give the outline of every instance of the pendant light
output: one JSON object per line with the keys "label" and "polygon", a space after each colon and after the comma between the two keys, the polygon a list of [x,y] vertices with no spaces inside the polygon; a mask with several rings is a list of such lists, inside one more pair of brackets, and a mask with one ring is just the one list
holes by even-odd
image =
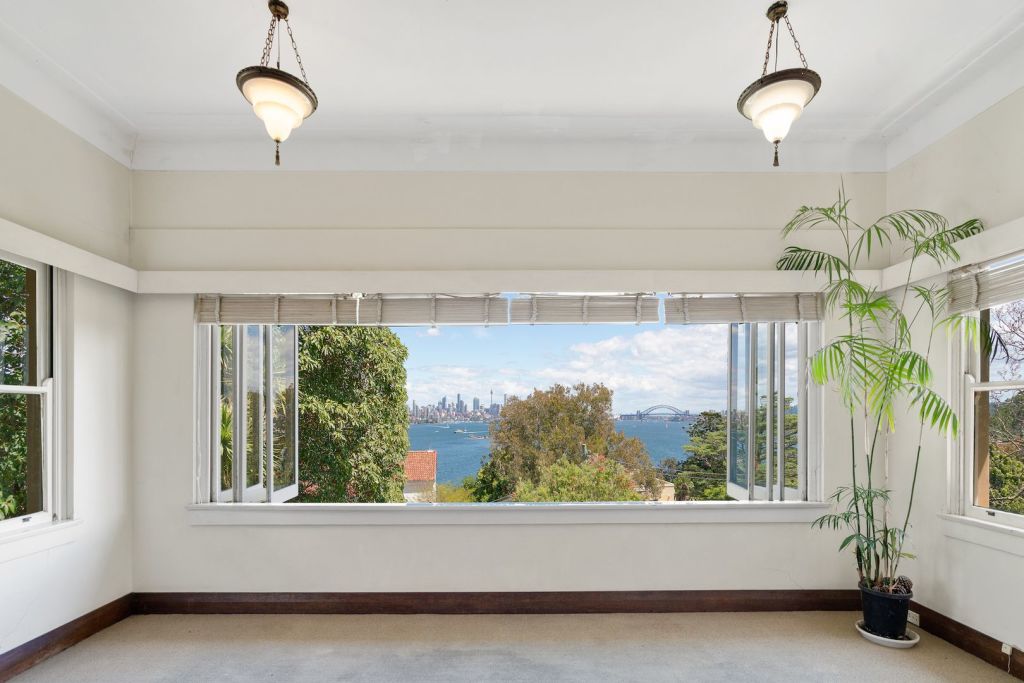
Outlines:
{"label": "pendant light", "polygon": [[[771,4],[766,14],[771,24],[761,77],[752,83],[742,92],[736,106],[742,115],[753,122],[754,127],[761,130],[768,141],[774,144],[774,157],[773,166],[779,166],[778,147],[788,133],[793,122],[800,117],[805,107],[814,97],[820,88],[821,78],[816,72],[808,68],[807,62],[787,15],[788,2],[781,0]],[[803,67],[778,70],[779,21],[784,21]],[[772,72],[768,72],[774,38],[775,44],[775,66]]]}
{"label": "pendant light", "polygon": [[[259,118],[264,122],[267,132],[275,142],[275,165],[280,165],[280,143],[288,138],[292,130],[300,126],[317,108],[317,98],[308,81],[288,19],[289,9],[283,0],[269,0],[268,7],[272,16],[259,65],[244,68],[236,75],[236,84]],[[283,19],[302,78],[297,77],[280,68],[280,37],[278,33],[279,24]],[[273,51],[275,36],[278,36],[276,66],[270,67],[271,55]]]}

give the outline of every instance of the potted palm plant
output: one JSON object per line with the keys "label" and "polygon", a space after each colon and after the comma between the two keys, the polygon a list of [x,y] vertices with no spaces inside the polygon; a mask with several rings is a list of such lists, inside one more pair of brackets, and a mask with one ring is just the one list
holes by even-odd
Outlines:
{"label": "potted palm plant", "polygon": [[[829,207],[801,207],[783,230],[783,238],[793,238],[805,230],[830,229],[839,237],[842,245],[835,253],[794,245],[786,247],[776,266],[780,270],[813,272],[824,276],[823,300],[830,319],[841,321],[841,332],[825,342],[810,358],[809,371],[813,382],[835,388],[848,411],[849,481],[830,495],[834,510],[813,522],[817,528],[848,530],[839,547],[853,550],[863,608],[862,632],[893,641],[905,640],[908,606],[913,594],[911,581],[900,573],[901,560],[912,556],[905,548],[926,429],[955,436],[959,420],[948,402],[932,388],[931,354],[935,335],[941,330],[954,331],[978,340],[978,320],[972,316],[946,315],[947,290],[943,286],[915,284],[915,267],[926,261],[943,267],[960,259],[955,243],[984,230],[977,218],[952,226],[939,214],[919,209],[893,212],[866,226],[849,218],[849,202],[841,188],[837,202]],[[886,293],[857,279],[857,269],[879,248],[903,249],[907,259],[906,279],[899,288]],[[908,488],[895,499],[885,479],[889,457],[913,458],[913,475]],[[911,452],[890,453],[888,434],[895,431],[897,408],[906,405],[913,417],[909,428],[901,418],[900,428],[915,430],[916,445]],[[830,434],[829,443],[840,443],[840,434]]]}

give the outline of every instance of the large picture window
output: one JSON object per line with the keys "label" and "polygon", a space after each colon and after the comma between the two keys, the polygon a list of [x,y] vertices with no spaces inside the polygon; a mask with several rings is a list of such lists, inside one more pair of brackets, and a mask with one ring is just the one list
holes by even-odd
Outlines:
{"label": "large picture window", "polygon": [[713,296],[635,294],[508,294],[317,297],[200,296],[196,301],[199,383],[199,483],[196,502],[477,503],[660,502],[726,500],[807,501],[808,419],[818,418],[808,395],[804,359],[817,334],[818,304],[815,295]]}
{"label": "large picture window", "polygon": [[9,257],[0,259],[0,391],[0,527],[0,533],[48,522],[55,508],[52,481],[53,423],[52,332],[50,269],[42,264]]}

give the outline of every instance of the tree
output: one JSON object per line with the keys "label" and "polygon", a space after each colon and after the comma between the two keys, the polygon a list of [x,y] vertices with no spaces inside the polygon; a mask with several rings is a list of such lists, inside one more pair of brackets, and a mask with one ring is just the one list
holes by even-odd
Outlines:
{"label": "tree", "polygon": [[[30,412],[29,401],[23,396],[7,395],[0,398],[0,519],[23,515],[29,512],[29,426],[28,421]],[[32,299],[28,292],[27,268],[0,259],[0,382],[7,384],[28,384],[32,379],[26,376],[29,347],[28,308]]]}
{"label": "tree", "polygon": [[586,385],[581,383],[570,387],[556,384],[548,390],[536,390],[526,399],[511,399],[502,411],[500,419],[490,425],[492,451],[479,473],[476,491],[479,500],[488,501],[500,500],[516,493],[521,483],[539,486],[544,469],[561,459],[577,465],[586,462],[591,455],[600,455],[622,465],[637,485],[655,499],[660,491],[659,480],[643,442],[616,431],[612,407],[612,391],[601,384]]}
{"label": "tree", "polygon": [[385,328],[367,327],[302,327],[299,338],[300,500],[308,502],[403,502],[404,464],[408,448],[408,425],[405,362],[408,350],[393,332]]}
{"label": "tree", "polygon": [[566,458],[561,458],[542,468],[538,484],[523,480],[516,486],[514,499],[521,502],[583,502],[606,501],[638,501],[643,499],[628,471],[619,463],[604,457],[596,456],[582,462],[574,462]]}
{"label": "tree", "polygon": [[689,456],[682,464],[674,481],[677,500],[726,500],[726,481],[727,473],[726,456],[727,448],[725,419],[720,413],[705,410],[689,429],[690,441],[682,447]]}

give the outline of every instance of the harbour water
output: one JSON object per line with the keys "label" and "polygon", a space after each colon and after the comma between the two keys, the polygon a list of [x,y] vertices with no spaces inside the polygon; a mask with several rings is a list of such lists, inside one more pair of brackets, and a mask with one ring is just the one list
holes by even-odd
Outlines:
{"label": "harbour water", "polygon": [[[446,424],[414,423],[409,428],[410,448],[414,450],[436,450],[438,454],[438,467],[437,478],[439,483],[459,483],[464,477],[475,475],[489,451],[490,442],[487,436],[488,423],[476,422],[455,422]],[[639,438],[645,444],[653,462],[657,464],[669,457],[684,459],[686,455],[682,448],[689,440],[687,429],[690,423],[655,420],[643,421],[628,420],[616,422],[617,430],[628,436]]]}

